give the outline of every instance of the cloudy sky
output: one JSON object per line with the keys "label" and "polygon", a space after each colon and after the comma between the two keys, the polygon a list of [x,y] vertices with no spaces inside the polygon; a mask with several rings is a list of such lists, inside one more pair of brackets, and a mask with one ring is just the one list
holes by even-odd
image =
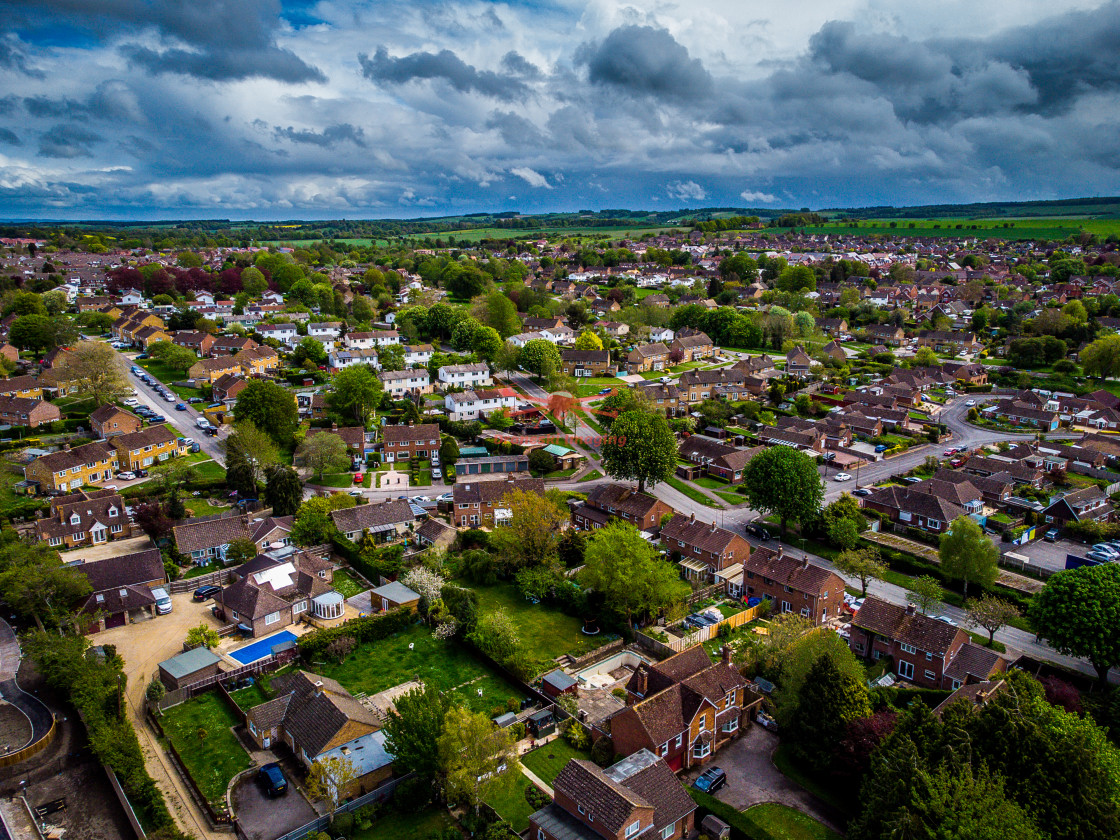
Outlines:
{"label": "cloudy sky", "polygon": [[728,0],[531,0],[503,3],[455,0],[5,0],[0,21],[0,218],[372,218],[515,209],[523,212],[631,207],[666,209],[703,206],[820,207],[1069,197],[1120,194],[1120,0],[799,0],[789,3]]}

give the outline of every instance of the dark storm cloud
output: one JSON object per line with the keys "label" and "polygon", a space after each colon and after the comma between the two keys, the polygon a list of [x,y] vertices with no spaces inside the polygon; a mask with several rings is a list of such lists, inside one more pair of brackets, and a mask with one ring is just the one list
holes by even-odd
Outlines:
{"label": "dark storm cloud", "polygon": [[286,128],[275,127],[274,134],[278,139],[285,139],[295,143],[308,144],[325,148],[331,148],[346,140],[361,148],[366,148],[363,129],[347,123],[330,125],[319,132],[307,129],[297,130],[290,126]]}
{"label": "dark storm cloud", "polygon": [[504,55],[501,61],[501,65],[504,70],[511,75],[531,80],[539,79],[542,74],[538,67],[515,51],[510,51]]}
{"label": "dark storm cloud", "polygon": [[101,0],[95,4],[84,0],[8,0],[5,21],[11,27],[38,29],[46,18],[53,25],[66,25],[78,28],[97,40],[119,40],[132,34],[154,28],[170,43],[164,50],[126,44],[123,51],[133,63],[155,73],[179,73],[210,80],[229,80],[263,76],[290,83],[326,80],[322,73],[276,43],[275,38],[281,25],[279,0]]}
{"label": "dark storm cloud", "polygon": [[39,137],[39,155],[45,157],[67,159],[92,156],[91,145],[103,139],[100,135],[77,126],[69,125],[57,125]]}
{"label": "dark storm cloud", "polygon": [[607,86],[634,94],[680,100],[709,97],[713,90],[712,78],[699,59],[691,58],[686,48],[676,41],[666,30],[645,26],[626,25],[613,30],[602,42],[583,44],[576,53],[576,63],[587,66],[589,79],[593,84]]}
{"label": "dark storm cloud", "polygon": [[4,143],[10,145],[18,146],[22,145],[22,142],[16,134],[10,130],[5,128],[0,128],[0,143]]}
{"label": "dark storm cloud", "polygon": [[490,71],[480,70],[466,63],[450,50],[443,50],[438,53],[418,52],[398,58],[390,57],[386,48],[380,45],[372,58],[365,54],[358,55],[363,76],[372,81],[389,84],[404,84],[413,80],[430,79],[443,80],[462,93],[474,92],[505,101],[523,100],[528,96],[529,88],[519,80]]}
{"label": "dark storm cloud", "polygon": [[13,69],[33,78],[45,79],[45,74],[31,66],[25,48],[14,35],[0,36],[0,67]]}

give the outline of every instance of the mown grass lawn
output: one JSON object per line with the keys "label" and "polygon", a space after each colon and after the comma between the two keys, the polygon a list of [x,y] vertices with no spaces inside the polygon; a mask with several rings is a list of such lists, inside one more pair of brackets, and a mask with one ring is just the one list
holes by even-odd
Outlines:
{"label": "mown grass lawn", "polygon": [[746,497],[739,494],[730,492],[716,491],[716,495],[732,506],[746,504],[748,501]]}
{"label": "mown grass lawn", "polygon": [[344,570],[336,570],[333,575],[331,586],[346,598],[353,597],[369,588]]}
{"label": "mown grass lawn", "polygon": [[230,510],[232,506],[224,505],[211,505],[208,500],[193,497],[184,501],[184,507],[190,512],[192,516],[197,517],[212,515],[224,512]]}
{"label": "mown grass lawn", "polygon": [[207,460],[193,466],[193,471],[196,478],[200,480],[224,479],[226,474],[225,468],[213,460]]}
{"label": "mown grass lawn", "polygon": [[511,788],[499,794],[492,796],[485,800],[502,818],[512,826],[515,832],[521,833],[529,827],[529,816],[536,810],[528,801],[525,796],[525,790],[532,783],[518,770],[518,780]]}
{"label": "mown grass lawn", "polygon": [[489,670],[465,648],[455,642],[436,640],[426,626],[418,624],[389,638],[361,645],[341,664],[331,660],[313,663],[310,670],[337,680],[353,694],[373,694],[413,679],[420,679],[443,691],[455,690],[458,701],[475,710],[488,712],[499,706],[505,711],[507,700],[512,697],[519,702],[522,696],[517,688]]}
{"label": "mown grass lawn", "polygon": [[588,482],[596,480],[603,477],[603,473],[596,469],[594,469],[582,478],[578,480],[579,483]]}
{"label": "mown grass lawn", "polygon": [[550,660],[567,653],[577,655],[600,646],[608,641],[599,636],[586,636],[581,632],[582,622],[557,610],[527,601],[515,586],[507,584],[484,586],[472,585],[467,586],[478,594],[480,612],[487,612],[503,608],[518,629],[521,641],[531,655]]}
{"label": "mown grass lawn", "polygon": [[562,736],[522,756],[523,765],[551,787],[553,781],[563,767],[572,759],[589,759],[589,753],[573,748]]}
{"label": "mown grass lawn", "polygon": [[728,485],[727,482],[708,476],[700,476],[692,481],[698,486],[713,490],[725,489]]}
{"label": "mown grass lawn", "polygon": [[266,702],[270,699],[265,693],[258,682],[254,682],[251,686],[231,692],[230,695],[240,708],[246,711],[255,706]]}
{"label": "mown grass lawn", "polygon": [[691,499],[708,507],[719,508],[721,506],[705,494],[700,492],[674,476],[667,479],[666,482],[669,486],[682,493]]}
{"label": "mown grass lawn", "polygon": [[184,764],[201,791],[212,804],[224,806],[227,787],[234,776],[252,765],[252,761],[230,729],[240,722],[216,692],[209,692],[165,711],[161,722],[168,739],[173,743]]}
{"label": "mown grass lawn", "polygon": [[445,808],[433,807],[421,811],[404,813],[389,812],[380,817],[367,829],[355,829],[350,836],[355,840],[412,840],[429,837],[435,834],[441,834],[455,823]]}
{"label": "mown grass lawn", "polygon": [[841,840],[842,836],[813,818],[790,807],[779,803],[766,803],[751,807],[744,812],[745,820],[759,829],[757,837],[772,840]]}

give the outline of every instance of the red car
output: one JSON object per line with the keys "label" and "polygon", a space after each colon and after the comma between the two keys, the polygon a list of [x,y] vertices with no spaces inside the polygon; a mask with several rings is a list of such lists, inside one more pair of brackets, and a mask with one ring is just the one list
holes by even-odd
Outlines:
{"label": "red car", "polygon": [[361,485],[364,480],[364,474],[360,472],[354,473],[354,485]]}
{"label": "red car", "polygon": [[954,455],[959,451],[955,448],[951,448],[944,451],[942,455],[947,457]]}

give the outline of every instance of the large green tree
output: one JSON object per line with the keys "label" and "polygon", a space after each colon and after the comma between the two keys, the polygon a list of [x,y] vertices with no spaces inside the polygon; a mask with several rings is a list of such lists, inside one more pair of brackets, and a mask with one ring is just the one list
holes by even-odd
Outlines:
{"label": "large green tree", "polygon": [[237,397],[234,408],[234,416],[238,421],[249,420],[259,429],[265,432],[278,444],[285,445],[290,441],[299,423],[296,401],[292,393],[277,383],[267,380],[251,379]]}
{"label": "large green tree", "polygon": [[1120,335],[1110,334],[1096,340],[1091,343],[1080,352],[1080,361],[1086,374],[1098,376],[1102,380],[1120,375]]}
{"label": "large green tree", "polygon": [[653,616],[674,604],[681,598],[681,585],[676,567],[665,560],[631,523],[613,519],[608,525],[594,532],[584,550],[584,566],[579,575],[580,582],[602,596],[607,607],[625,618],[632,625],[634,617]]}
{"label": "large green tree", "polygon": [[386,734],[386,748],[402,768],[428,778],[435,777],[440,767],[437,745],[444,729],[445,719],[450,708],[450,695],[442,693],[433,684],[426,683],[400,696],[395,700],[383,727]]}
{"label": "large green tree", "polygon": [[511,573],[527,566],[547,565],[556,560],[560,537],[569,520],[567,507],[563,499],[553,492],[542,494],[514,489],[500,499],[501,506],[512,511],[509,525],[494,530],[490,536],[489,547],[498,557],[506,571]]}
{"label": "large green tree", "polygon": [[1109,670],[1120,664],[1120,565],[1107,563],[1059,572],[1048,579],[1043,590],[1033,598],[1028,609],[1028,617],[1035,632],[1061,653],[1088,659],[1093,665],[1101,682],[1106,683]]}
{"label": "large green tree", "polygon": [[[887,568],[880,560],[877,549],[869,547],[862,549],[852,549],[841,552],[834,561],[836,568],[841,574],[859,579],[861,586],[861,597],[866,597],[868,585],[871,580],[882,580],[886,574]],[[837,520],[842,523],[850,520]]]}
{"label": "large green tree", "polygon": [[978,523],[969,516],[960,516],[952,522],[949,530],[940,536],[939,555],[942,572],[949,577],[963,582],[963,591],[966,598],[969,582],[987,586],[993,584],[998,576],[999,550],[995,543],[985,534]]}
{"label": "large green tree", "polygon": [[290,516],[296,513],[302,501],[303,491],[303,484],[297,472],[292,468],[282,464],[276,464],[268,470],[266,476],[266,484],[263,497],[265,504],[272,508],[274,516]]}
{"label": "large green tree", "polygon": [[754,457],[745,468],[743,484],[752,507],[758,510],[779,515],[781,530],[785,532],[787,521],[792,520],[803,524],[813,519],[820,510],[824,495],[823,486],[814,461],[807,455],[790,447],[778,445],[768,448]]}
{"label": "large green tree", "polygon": [[332,511],[355,506],[357,500],[343,493],[335,493],[328,497],[314,497],[304,501],[295,515],[291,536],[293,542],[301,546],[311,546],[329,542],[338,535],[338,530],[330,516]]}
{"label": "large green tree", "polygon": [[250,469],[254,486],[264,480],[268,469],[279,462],[280,456],[275,442],[270,435],[260,429],[250,420],[239,420],[234,426],[233,431],[224,442],[228,465],[234,461],[244,461]]}
{"label": "large green tree", "polygon": [[832,761],[834,750],[846,733],[849,723],[872,714],[863,670],[842,672],[832,655],[822,654],[813,662],[797,695],[795,713],[788,715],[782,725],[783,741],[790,745],[794,757],[802,763],[818,772],[824,771]]}
{"label": "large green tree", "polygon": [[677,455],[677,442],[664,416],[640,411],[629,411],[620,415],[610,426],[610,433],[602,440],[601,453],[603,468],[612,478],[637,481],[639,492],[671,477],[675,468]]}
{"label": "large green tree", "polygon": [[380,381],[368,365],[361,364],[347,367],[334,376],[333,389],[328,398],[332,406],[339,411],[351,414],[355,419],[364,424],[380,398],[383,389]]}
{"label": "large green tree", "polygon": [[64,565],[56,551],[43,543],[29,544],[19,541],[12,531],[0,551],[0,596],[10,609],[23,618],[33,620],[41,630],[46,626],[59,627],[65,624],[77,602],[92,591],[88,579],[73,566]]}
{"label": "large green tree", "polygon": [[561,361],[559,352],[555,344],[545,339],[534,339],[525,343],[518,356],[518,362],[521,367],[537,376],[546,378],[555,374],[561,368]]}
{"label": "large green tree", "polygon": [[297,448],[293,459],[297,466],[305,467],[312,471],[316,478],[321,480],[325,472],[340,472],[346,469],[350,462],[347,445],[338,435],[326,430],[321,430],[316,434],[309,434]]}
{"label": "large green tree", "polygon": [[443,731],[437,743],[437,754],[445,793],[449,802],[460,803],[476,809],[481,802],[495,796],[508,795],[521,776],[520,763],[510,730],[497,727],[485,714],[471,711],[462,707],[454,707],[446,714]]}

